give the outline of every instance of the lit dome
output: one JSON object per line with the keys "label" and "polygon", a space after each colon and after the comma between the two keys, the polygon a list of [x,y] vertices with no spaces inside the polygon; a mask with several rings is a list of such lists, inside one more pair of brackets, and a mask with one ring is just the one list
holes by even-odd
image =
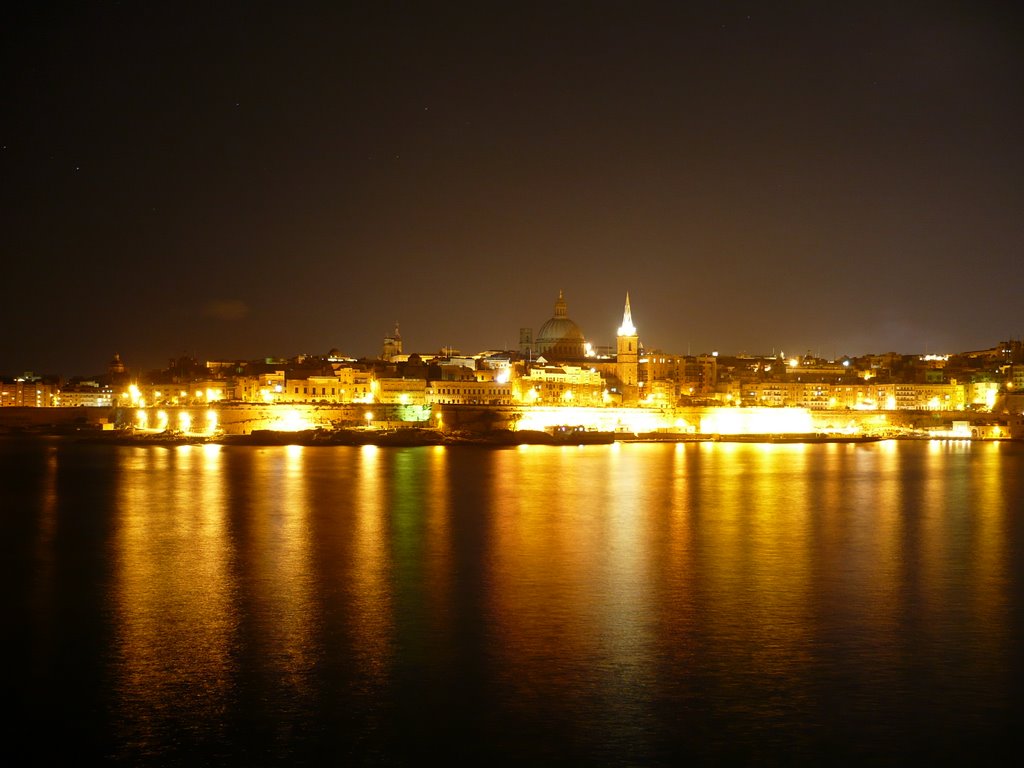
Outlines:
{"label": "lit dome", "polygon": [[540,329],[535,341],[535,347],[538,353],[550,359],[568,359],[583,358],[585,354],[585,340],[582,332],[575,322],[568,317],[566,304],[561,290],[555,306],[554,316],[543,324]]}

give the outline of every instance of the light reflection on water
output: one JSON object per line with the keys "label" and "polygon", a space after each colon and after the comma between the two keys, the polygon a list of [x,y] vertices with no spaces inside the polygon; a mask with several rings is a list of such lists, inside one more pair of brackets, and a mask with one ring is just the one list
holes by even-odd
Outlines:
{"label": "light reflection on water", "polygon": [[[21,682],[36,719],[60,696],[71,714],[86,702],[96,710],[73,734],[127,764],[245,764],[404,763],[440,749],[448,756],[614,764],[669,764],[687,757],[778,764],[841,755],[880,762],[958,756],[1009,738],[1021,708],[1024,576],[1021,572],[1024,446],[1012,443],[916,443],[765,445],[703,444],[514,448],[105,447],[49,444],[36,451],[0,443],[21,474],[3,476],[24,517],[5,516],[11,585],[25,584],[23,625],[33,664]],[[79,669],[70,679],[57,673],[72,661]]]}

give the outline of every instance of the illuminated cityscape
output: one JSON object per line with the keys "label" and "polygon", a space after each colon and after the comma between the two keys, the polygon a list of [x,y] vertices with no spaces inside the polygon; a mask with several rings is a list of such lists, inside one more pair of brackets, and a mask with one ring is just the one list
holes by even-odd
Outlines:
{"label": "illuminated cityscape", "polygon": [[4,407],[84,409],[92,426],[140,435],[238,436],[267,431],[419,429],[442,433],[547,432],[562,431],[610,433],[620,437],[747,435],[885,436],[922,434],[963,438],[1020,437],[1024,375],[1024,342],[1007,340],[988,349],[939,355],[884,354],[826,359],[810,355],[726,355],[714,350],[690,356],[645,346],[627,292],[614,346],[599,344],[572,320],[564,291],[559,291],[551,317],[538,328],[521,327],[519,348],[487,350],[469,354],[448,347],[435,352],[405,351],[398,323],[383,339],[379,356],[355,359],[334,348],[325,355],[299,355],[289,359],[219,360],[175,359],[163,370],[137,373],[116,353],[102,376],[63,379],[28,374],[4,380],[0,401]]}
{"label": "illuminated cityscape", "polygon": [[9,766],[87,764],[161,768],[416,766],[433,759],[464,766],[961,766],[1012,761],[1024,715],[1024,225],[1024,29],[1015,3],[669,1],[227,3],[15,3],[4,10],[0,282],[0,502]]}

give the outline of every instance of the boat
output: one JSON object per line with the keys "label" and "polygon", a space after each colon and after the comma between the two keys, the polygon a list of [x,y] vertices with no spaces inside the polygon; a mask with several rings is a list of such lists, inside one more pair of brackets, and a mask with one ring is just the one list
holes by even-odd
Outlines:
{"label": "boat", "polygon": [[616,440],[615,432],[589,429],[579,426],[560,425],[552,428],[548,431],[552,438],[553,444],[562,445],[609,444]]}

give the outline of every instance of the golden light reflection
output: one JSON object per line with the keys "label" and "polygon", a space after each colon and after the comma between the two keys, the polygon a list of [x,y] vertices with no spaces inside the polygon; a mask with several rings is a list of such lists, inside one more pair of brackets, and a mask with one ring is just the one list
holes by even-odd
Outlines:
{"label": "golden light reflection", "polygon": [[[277,493],[258,500],[254,515],[253,537],[247,544],[253,549],[247,559],[254,564],[261,602],[254,608],[255,618],[262,628],[260,640],[266,645],[261,651],[274,677],[297,699],[308,694],[317,648],[316,638],[320,627],[319,616],[311,590],[315,581],[312,551],[314,536],[310,521],[313,510],[310,495],[311,472],[307,473],[307,449],[297,445],[286,445],[268,453],[269,471],[277,476]],[[279,499],[287,499],[287,504],[280,505]]]}
{"label": "golden light reflection", "polygon": [[[647,548],[651,546],[649,520],[654,508],[637,472],[637,451],[602,449],[598,452],[533,445],[530,450],[494,453],[491,497],[502,500],[491,520],[488,584],[489,614],[494,617],[494,644],[505,686],[531,700],[545,700],[548,688],[558,689],[580,674],[599,675],[599,696],[628,709],[631,700],[650,683],[655,670],[642,662],[647,656],[640,652],[651,618]],[[542,660],[552,655],[567,662],[554,673]],[[610,478],[606,459],[616,457]],[[594,514],[606,518],[595,524]]]}
{"label": "golden light reflection", "polygon": [[[116,615],[112,654],[119,667],[116,717],[142,739],[174,722],[179,712],[179,691],[189,690],[189,708],[213,723],[219,722],[232,677],[232,628],[236,625],[230,575],[231,545],[223,522],[226,508],[223,483],[218,468],[193,464],[191,451],[138,448],[124,452],[123,478],[115,490],[112,566],[112,609]],[[180,477],[185,472],[190,479],[190,490],[182,495]],[[179,468],[160,470],[155,462],[165,466],[171,461]]]}
{"label": "golden light reflection", "polygon": [[[117,448],[119,481],[111,492],[112,662],[118,677],[113,716],[143,742],[178,723],[181,690],[215,742],[242,673],[267,679],[288,704],[320,706],[324,673],[358,689],[361,702],[394,689],[395,681],[448,680],[462,673],[466,640],[487,650],[475,659],[501,696],[543,713],[547,704],[595,715],[573,738],[613,723],[632,729],[650,722],[651,692],[666,675],[682,688],[695,668],[706,676],[692,685],[749,685],[743,700],[771,706],[815,698],[826,690],[817,673],[825,653],[863,654],[882,671],[906,669],[909,635],[925,635],[924,652],[972,664],[968,672],[998,679],[1015,649],[1006,614],[1006,591],[1015,563],[1006,530],[1016,524],[1004,494],[1019,464],[1019,444],[893,441],[865,444],[630,443],[566,448],[533,445],[507,450],[271,447],[241,450],[214,445]],[[968,633],[992,662],[956,646]],[[329,665],[343,656],[344,673]],[[55,459],[46,480],[55,486]]]}
{"label": "golden light reflection", "polygon": [[[53,605],[57,564],[53,544],[58,531],[58,502],[57,479],[59,467],[58,450],[56,446],[49,446],[46,450],[42,480],[43,494],[38,528],[33,549],[35,564],[31,590],[31,599],[42,616],[45,612],[44,606]],[[36,648],[37,653],[51,649]]]}
{"label": "golden light reflection", "polygon": [[351,586],[352,626],[354,650],[371,684],[382,685],[389,676],[394,663],[394,648],[391,642],[395,629],[395,601],[389,578],[390,566],[390,544],[386,516],[388,497],[387,485],[381,471],[381,451],[377,446],[367,445],[359,448],[353,481],[357,490],[352,499],[353,503],[351,569],[348,576]]}

